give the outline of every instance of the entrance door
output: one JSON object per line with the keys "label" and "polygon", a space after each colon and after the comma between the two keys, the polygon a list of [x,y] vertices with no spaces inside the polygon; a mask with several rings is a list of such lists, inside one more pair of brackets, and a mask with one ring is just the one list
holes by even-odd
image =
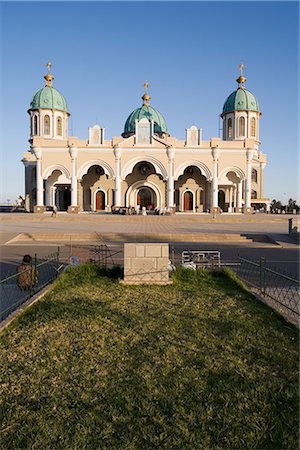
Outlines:
{"label": "entrance door", "polygon": [[55,203],[59,211],[67,211],[71,203],[71,195],[70,186],[68,185],[57,185],[55,197]]}
{"label": "entrance door", "polygon": [[105,193],[102,191],[98,191],[96,194],[96,211],[103,210],[105,209]]}
{"label": "entrance door", "polygon": [[193,209],[193,193],[189,191],[186,191],[184,194],[184,211],[192,211]]}
{"label": "entrance door", "polygon": [[146,207],[146,209],[149,209],[149,207],[155,208],[156,206],[156,197],[154,191],[150,188],[146,187],[148,188],[141,188],[138,192],[137,199],[137,203],[142,209],[142,207]]}
{"label": "entrance door", "polygon": [[222,190],[221,189],[218,193],[218,204],[220,208],[221,208],[223,212],[224,211],[226,210],[225,197],[225,192]]}

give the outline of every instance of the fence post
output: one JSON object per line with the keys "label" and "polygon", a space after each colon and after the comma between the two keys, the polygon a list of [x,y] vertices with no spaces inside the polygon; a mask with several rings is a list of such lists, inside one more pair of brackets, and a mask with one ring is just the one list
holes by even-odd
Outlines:
{"label": "fence post", "polygon": [[262,258],[263,268],[263,294],[265,294],[266,288],[266,260],[263,256]]}
{"label": "fence post", "polygon": [[37,255],[35,252],[34,261],[34,271],[32,271],[32,275],[34,278],[32,285],[34,290],[36,290],[37,278]]}
{"label": "fence post", "polygon": [[260,257],[260,293],[262,293],[262,287],[263,271],[263,257]]}

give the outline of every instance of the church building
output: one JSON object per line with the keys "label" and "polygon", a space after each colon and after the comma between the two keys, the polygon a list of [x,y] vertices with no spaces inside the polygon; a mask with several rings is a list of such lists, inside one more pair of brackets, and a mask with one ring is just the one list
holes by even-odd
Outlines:
{"label": "church building", "polygon": [[264,198],[264,170],[267,162],[266,155],[260,151],[259,126],[261,114],[257,99],[245,86],[246,79],[243,74],[244,65],[240,65],[240,75],[237,80],[238,88],[227,97],[220,116],[223,124],[222,138],[203,139],[201,129],[194,125],[186,129],[186,137],[182,141],[169,134],[166,121],[162,114],[151,105],[146,82],[141,106],[129,114],[121,135],[110,139],[105,139],[105,129],[97,124],[89,128],[87,140],[68,135],[69,108],[64,97],[53,85],[54,78],[50,71],[52,64],[47,63],[48,73],[44,76],[46,83],[33,97],[28,111],[30,118],[30,149],[24,153],[22,161],[25,167],[25,193],[29,199],[31,211],[42,213],[50,206],[57,206],[58,211],[66,211],[70,213],[112,211],[119,207],[137,207],[172,212],[206,212],[251,213],[258,205],[267,208],[268,200]]}

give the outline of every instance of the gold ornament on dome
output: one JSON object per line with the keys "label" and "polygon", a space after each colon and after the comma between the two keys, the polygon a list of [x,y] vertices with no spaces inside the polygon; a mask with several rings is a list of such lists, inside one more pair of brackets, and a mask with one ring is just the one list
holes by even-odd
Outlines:
{"label": "gold ornament on dome", "polygon": [[236,79],[237,83],[238,81],[239,87],[240,88],[244,89],[245,88],[243,84],[245,83],[247,79],[243,76],[243,71],[246,67],[242,62],[238,67],[238,68],[240,72],[240,76]]}
{"label": "gold ornament on dome", "polygon": [[149,105],[149,103],[151,98],[147,91],[148,87],[149,87],[149,83],[146,81],[143,86],[144,86],[145,90],[145,92],[143,96],[142,95],[143,104],[145,105]]}
{"label": "gold ornament on dome", "polygon": [[45,66],[47,67],[48,71],[48,72],[44,77],[44,78],[46,81],[46,86],[50,87],[52,86],[52,82],[54,78],[54,76],[50,73],[51,67],[54,65],[49,61]]}

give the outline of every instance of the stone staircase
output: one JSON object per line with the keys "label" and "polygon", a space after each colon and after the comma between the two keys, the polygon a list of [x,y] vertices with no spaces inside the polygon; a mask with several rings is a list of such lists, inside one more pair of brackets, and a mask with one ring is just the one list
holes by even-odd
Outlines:
{"label": "stone staircase", "polygon": [[96,245],[101,243],[116,242],[201,242],[227,244],[234,243],[241,243],[246,245],[254,242],[260,242],[271,243],[267,236],[261,235],[249,235],[234,233],[188,233],[140,233],[136,232],[126,233],[106,232],[102,233],[90,232],[67,233],[61,232],[37,233],[23,233],[19,234],[7,242],[6,245],[10,245],[52,243],[52,244],[59,243],[67,244],[74,243],[87,243]]}

